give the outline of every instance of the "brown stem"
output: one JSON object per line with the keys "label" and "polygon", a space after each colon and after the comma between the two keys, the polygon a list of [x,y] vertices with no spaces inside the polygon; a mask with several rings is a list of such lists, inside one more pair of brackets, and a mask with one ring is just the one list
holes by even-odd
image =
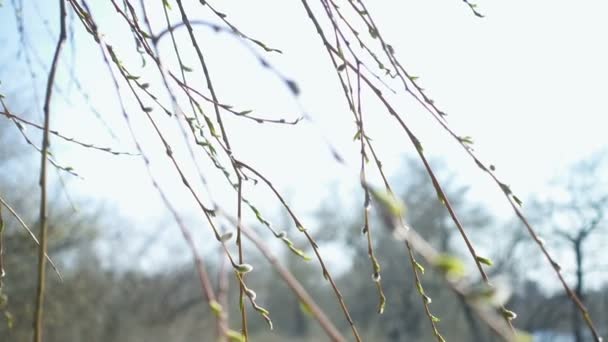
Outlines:
{"label": "brown stem", "polygon": [[[242,239],[241,235],[242,231],[242,178],[237,170],[238,183],[237,206],[237,225],[236,223],[237,230],[236,245],[237,243],[239,258],[239,263],[243,264],[244,260],[242,244]],[[242,334],[246,342],[248,338],[247,318],[245,306],[245,288],[242,282],[239,288],[239,306],[241,314],[241,324]],[[245,274],[242,275],[244,280]]]}
{"label": "brown stem", "polygon": [[[227,259],[223,257],[222,252],[223,252],[220,248],[220,259],[221,259],[219,272],[218,275],[218,288],[217,295],[218,301],[222,308],[228,308],[228,302],[229,280],[228,266]],[[219,324],[224,327],[228,328],[229,316],[229,310],[222,310]],[[219,337],[219,341],[223,341],[227,338],[224,336]]]}
{"label": "brown stem", "polygon": [[[244,236],[252,242],[255,246],[271,264],[288,286],[298,298],[310,311],[313,316],[318,322],[332,341],[346,341],[346,340],[319,306],[315,302],[302,285],[288,269],[284,267],[272,253],[259,236],[251,229],[241,224],[241,231]],[[238,221],[234,218],[221,212],[232,224],[236,225]]]}
{"label": "brown stem", "polygon": [[45,101],[43,109],[44,113],[44,124],[40,173],[40,184],[41,189],[40,202],[40,213],[39,217],[40,225],[40,245],[38,259],[38,282],[34,323],[34,331],[33,342],[41,342],[43,339],[44,298],[45,292],[46,270],[46,262],[48,219],[47,194],[47,156],[50,144],[49,140],[50,122],[50,107],[57,67],[62,47],[66,39],[66,23],[65,25],[66,11],[64,0],[59,0],[60,16],[60,31],[53,58],[47,80]]}
{"label": "brown stem", "polygon": [[272,182],[255,169],[248,165],[240,161],[236,161],[237,165],[251,171],[265,183],[275,195],[282,205],[286,210],[299,231],[303,233],[306,237],[313,250],[322,269],[323,275],[326,280],[328,280],[333,290],[345,317],[349,324],[356,341],[360,342],[361,338],[354,321],[351,316],[343,296],[337,286],[333,278],[329,272],[321,255],[317,244],[312,236],[304,226],[284,199],[275,187]]}

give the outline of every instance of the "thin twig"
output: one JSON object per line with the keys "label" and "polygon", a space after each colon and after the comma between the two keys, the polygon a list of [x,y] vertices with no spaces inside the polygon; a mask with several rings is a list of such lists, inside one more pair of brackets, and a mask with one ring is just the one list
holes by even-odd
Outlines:
{"label": "thin twig", "polygon": [[[255,233],[253,229],[241,224],[241,231],[243,235],[249,239],[262,254],[271,264],[300,301],[311,313],[313,317],[317,320],[328,336],[333,341],[347,341],[333,324],[329,318],[315,302],[313,298],[309,295],[302,285],[292,273],[280,263],[276,256],[270,250],[259,236]],[[228,215],[222,211],[218,212],[227,218],[235,227],[238,223],[238,220]]]}
{"label": "thin twig", "polygon": [[[8,209],[9,211],[17,221],[22,228],[28,233],[31,238],[36,244],[36,245],[40,246],[40,243],[32,230],[28,226],[15,210],[10,206],[4,198],[0,194],[0,204]],[[63,278],[56,265],[52,259],[46,254],[46,258],[57,275],[62,282]]]}
{"label": "thin twig", "polygon": [[[244,259],[241,232],[242,234],[242,177],[237,173],[238,180],[237,187],[238,187],[237,192],[237,224],[236,222],[237,231],[236,242],[238,250],[239,263],[242,264],[244,263]],[[241,314],[241,320],[242,334],[246,342],[248,338],[247,316],[246,314],[244,298],[245,294],[245,287],[241,284],[239,291],[239,306]],[[245,276],[243,273],[243,279]]]}
{"label": "thin twig", "polygon": [[[55,130],[49,129],[49,133],[54,135],[68,142],[74,143],[83,147],[97,150],[109,153],[115,155],[127,155],[134,156],[137,155],[129,152],[115,151],[108,147],[102,147],[89,143],[83,142],[74,138],[63,135],[59,131]],[[5,111],[0,111],[0,115],[1,114],[8,118],[41,130],[45,130],[43,126],[36,123],[30,121],[12,113],[7,110],[3,110]]]}
{"label": "thin twig", "polygon": [[279,201],[286,210],[299,231],[305,235],[309,242],[321,266],[324,278],[329,281],[339,303],[344,315],[350,326],[356,340],[360,342],[361,339],[354,321],[351,316],[343,297],[325,264],[321,255],[317,244],[314,239],[295,214],[291,208],[275,187],[272,182],[255,169],[248,165],[240,161],[237,161],[237,165],[250,171],[264,181],[264,182],[276,196]]}

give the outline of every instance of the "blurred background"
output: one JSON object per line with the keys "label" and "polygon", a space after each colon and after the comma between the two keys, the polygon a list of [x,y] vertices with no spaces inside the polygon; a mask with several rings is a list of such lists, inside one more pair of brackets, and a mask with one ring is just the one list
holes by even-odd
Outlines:
{"label": "blurred background", "polygon": [[[523,211],[558,262],[565,280],[586,305],[601,336],[608,336],[608,261],[604,251],[608,238],[608,166],[605,131],[608,106],[605,99],[608,50],[601,42],[608,27],[605,4],[593,1],[570,3],[538,2],[478,3],[486,18],[475,17],[461,1],[370,3],[368,9],[400,58],[447,113],[450,126],[473,137],[475,151],[491,164],[523,202]],[[176,223],[151,182],[153,176],[188,227],[232,329],[240,327],[238,285],[220,247],[195,203],[171,166],[164,148],[123,83],[118,93],[97,45],[68,5],[68,39],[59,64],[52,105],[51,129],[71,138],[119,153],[87,147],[53,136],[51,145],[49,255],[57,264],[64,281],[48,270],[45,330],[46,341],[216,341],[216,321],[203,295],[193,259]],[[364,194],[359,182],[359,141],[352,140],[357,129],[322,44],[300,3],[233,1],[213,4],[244,32],[283,52],[269,53],[217,28],[228,26],[203,2],[183,1],[192,20],[204,22],[195,32],[207,55],[220,101],[267,119],[296,120],[305,114],[311,117],[292,126],[227,116],[225,122],[236,156],[263,172],[310,231],[365,341],[430,341],[434,339],[403,244],[395,240],[374,208],[371,223],[387,306],[381,316],[376,311],[378,301],[364,228]],[[37,233],[41,130],[10,118],[9,112],[38,125],[43,123],[42,107],[47,77],[58,30],[57,2],[5,0],[0,8],[0,94],[4,95],[0,123],[0,186],[3,248],[0,341],[31,340],[36,288],[37,246],[9,212],[9,205]],[[513,324],[535,341],[592,341],[585,324],[537,246],[505,200],[502,192],[416,103],[406,98],[397,102],[417,134],[446,193],[477,251],[494,262],[486,271],[511,293],[505,306],[518,314]],[[470,283],[481,282],[465,245],[414,150],[370,93],[364,93],[367,133],[373,140],[394,193],[405,203],[407,223],[440,252],[458,256],[465,262]],[[247,302],[251,341],[322,341],[328,339],[307,308],[293,294],[252,241],[244,240],[245,260],[255,268],[245,279],[274,322],[273,332]],[[212,201],[228,212],[236,212],[236,193],[201,148],[191,156],[179,124],[155,105],[153,113],[193,187],[207,203]],[[247,211],[243,219],[272,255],[294,275],[344,335],[350,338],[348,323],[316,259],[305,261],[272,236],[255,212]],[[426,270],[421,278],[439,329],[448,341],[492,341],[497,340],[464,302],[447,289],[443,276],[421,261]],[[155,67],[140,50],[112,3],[90,2],[91,10],[102,32],[134,75],[162,94],[162,82]],[[284,230],[296,247],[312,257],[315,253],[274,194],[261,181],[244,183],[243,194],[279,232]],[[188,69],[191,87],[208,91],[185,27],[175,30],[176,41],[183,46],[182,62],[176,60],[169,36],[158,41],[161,58],[171,70]],[[181,18],[175,1],[145,2],[154,37]],[[370,171],[370,184],[383,185],[381,175]],[[297,83],[297,97],[284,86],[287,79]],[[123,117],[121,105],[130,113],[132,133]],[[263,55],[273,68],[261,68],[257,55]],[[143,1],[131,1],[141,17]],[[235,231],[227,222],[221,223],[221,231]],[[161,94],[159,100],[169,103],[169,95]],[[236,253],[233,239],[229,241],[230,251]],[[345,162],[335,161],[336,152]]]}

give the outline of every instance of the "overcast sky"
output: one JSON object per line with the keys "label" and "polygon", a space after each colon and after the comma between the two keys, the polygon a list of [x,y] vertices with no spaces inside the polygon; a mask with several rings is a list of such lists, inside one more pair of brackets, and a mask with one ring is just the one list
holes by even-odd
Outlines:
{"label": "overcast sky", "polygon": [[[394,46],[397,55],[440,107],[447,111],[449,123],[459,134],[473,136],[478,154],[497,167],[498,173],[524,200],[542,192],[552,179],[566,171],[568,165],[606,146],[608,55],[606,41],[608,4],[603,1],[479,1],[479,8],[487,17],[477,19],[460,0],[420,1],[369,1],[368,5],[385,38]],[[297,102],[274,74],[262,69],[242,43],[232,37],[203,28],[196,32],[205,49],[220,100],[243,110],[253,109],[267,117],[294,119],[306,111],[318,124],[301,123],[295,126],[277,126],[226,119],[236,154],[269,176],[303,215],[312,213],[325,199],[335,196],[348,205],[357,203],[351,194],[357,187],[358,143],[351,140],[356,129],[327,55],[298,1],[217,1],[222,10],[244,31],[285,53],[268,57],[280,71],[298,83],[303,93]],[[92,41],[76,20],[75,47],[66,48],[59,77],[62,94],[55,96],[53,128],[83,140],[121,150],[135,151],[106,70]],[[58,160],[74,168],[85,180],[70,180],[68,188],[77,195],[93,194],[109,199],[126,216],[141,225],[160,220],[166,214],[138,157],[110,156],[55,141],[53,147]],[[23,54],[16,58],[19,41],[10,0],[0,9],[0,45],[2,93],[20,92],[15,107],[39,110],[29,118],[40,119],[41,97],[54,41],[48,31],[56,35],[56,1],[25,1],[28,25],[25,37],[38,78],[32,83]],[[405,99],[400,107],[431,157],[441,158],[462,184],[472,184],[471,196],[503,218],[511,215],[501,194],[423,110]],[[412,155],[413,148],[395,124],[370,97],[364,100],[369,135],[375,140],[389,175],[402,175],[403,156]],[[132,115],[139,139],[145,143],[153,161],[153,171],[184,213],[194,213],[194,206],[145,120]],[[113,43],[130,69],[151,83],[159,80],[151,65],[141,68],[139,57],[128,52],[133,40],[124,36],[124,23],[112,21],[116,16],[109,4],[95,3],[94,14],[109,42]],[[72,64],[93,104],[119,137],[114,140],[90,111],[73,83],[69,82],[67,65]],[[276,219],[278,204],[263,187],[247,187],[245,193]],[[220,176],[210,176],[214,198],[228,206],[235,200]],[[155,111],[175,145],[184,147],[174,122]],[[347,171],[333,160],[324,138],[334,145],[352,168]],[[160,43],[169,65],[174,65],[169,38]],[[156,33],[163,27],[159,5],[152,11]],[[196,70],[196,55],[185,53],[185,63]],[[204,19],[200,5],[193,4],[190,14]],[[177,31],[183,46],[188,46],[186,31]],[[178,157],[187,162],[187,155],[178,152]],[[49,25],[42,24],[42,18],[48,18]]]}

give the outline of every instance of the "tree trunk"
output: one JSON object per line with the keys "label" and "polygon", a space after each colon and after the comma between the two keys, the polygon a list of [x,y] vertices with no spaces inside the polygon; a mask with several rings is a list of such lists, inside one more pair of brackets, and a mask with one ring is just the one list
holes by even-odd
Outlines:
{"label": "tree trunk", "polygon": [[477,320],[474,316],[470,307],[466,303],[464,298],[459,297],[460,302],[465,315],[465,319],[469,328],[471,335],[471,342],[484,342],[484,340]]}
{"label": "tree trunk", "polygon": [[[583,260],[582,241],[584,240],[579,237],[573,241],[574,245],[575,252],[576,258],[576,279],[575,292],[579,299],[583,301]],[[575,342],[583,342],[582,329],[582,324],[580,314],[576,305],[573,302],[572,317],[572,326],[575,339]]]}

